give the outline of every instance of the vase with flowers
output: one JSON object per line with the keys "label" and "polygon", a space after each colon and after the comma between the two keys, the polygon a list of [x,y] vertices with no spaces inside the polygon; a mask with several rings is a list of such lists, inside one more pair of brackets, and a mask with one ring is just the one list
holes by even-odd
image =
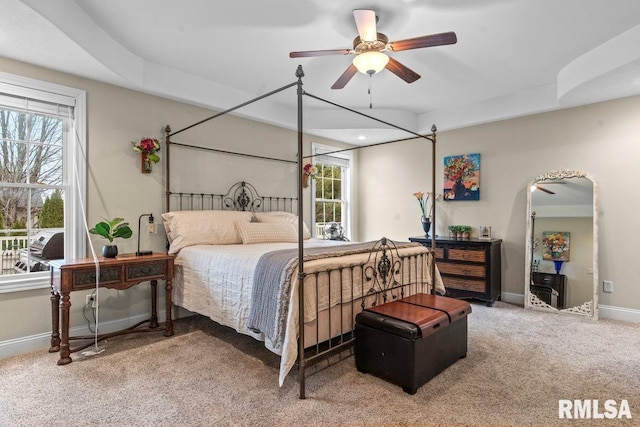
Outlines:
{"label": "vase with flowers", "polygon": [[310,178],[314,178],[317,176],[318,172],[318,168],[314,165],[310,163],[306,163],[303,168],[302,179],[302,187],[306,189],[309,185],[309,180]]}
{"label": "vase with flowers", "polygon": [[159,162],[160,158],[156,153],[160,150],[160,144],[158,140],[150,137],[144,137],[137,141],[132,141],[133,150],[141,154],[141,173],[150,173],[152,170],[152,165]]}
{"label": "vase with flowers", "polygon": [[427,215],[427,208],[428,202],[432,195],[432,192],[417,192],[413,193],[414,197],[418,200],[421,211],[421,220],[422,226],[426,236],[428,237],[431,226],[432,220],[432,216],[435,203],[440,197],[440,194],[433,199]]}
{"label": "vase with flowers", "polygon": [[569,260],[570,238],[570,232],[543,232],[543,259],[548,260],[552,260],[557,274],[559,274],[564,262]]}

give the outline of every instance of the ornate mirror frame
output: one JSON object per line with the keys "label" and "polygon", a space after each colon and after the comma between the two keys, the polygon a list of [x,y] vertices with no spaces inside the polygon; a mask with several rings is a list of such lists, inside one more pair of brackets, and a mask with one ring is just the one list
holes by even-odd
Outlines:
{"label": "ornate mirror frame", "polygon": [[[563,313],[582,315],[597,320],[598,316],[598,295],[599,285],[598,262],[598,194],[596,181],[586,173],[578,170],[554,170],[541,175],[530,182],[527,188],[526,236],[525,245],[525,298],[524,305],[526,309],[531,309],[550,312]],[[532,282],[532,270],[534,238],[534,223],[532,207],[532,194],[531,187],[538,183],[546,181],[557,181],[571,178],[583,178],[591,181],[593,190],[593,258],[592,262],[593,274],[593,299],[578,306],[559,309],[552,306],[543,301],[531,292],[530,286]]]}

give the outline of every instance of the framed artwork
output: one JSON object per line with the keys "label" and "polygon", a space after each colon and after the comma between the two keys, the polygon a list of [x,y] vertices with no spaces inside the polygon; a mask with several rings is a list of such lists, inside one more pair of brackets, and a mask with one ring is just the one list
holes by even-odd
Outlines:
{"label": "framed artwork", "polygon": [[480,153],[471,154],[448,156],[444,157],[444,172],[443,195],[444,200],[450,201],[467,200],[480,200]]}
{"label": "framed artwork", "polygon": [[542,235],[543,239],[543,260],[562,261],[570,261],[570,232],[543,231]]}
{"label": "framed artwork", "polygon": [[491,235],[491,226],[487,226],[481,225],[482,226],[478,226],[478,238],[480,239],[489,240],[492,238]]}

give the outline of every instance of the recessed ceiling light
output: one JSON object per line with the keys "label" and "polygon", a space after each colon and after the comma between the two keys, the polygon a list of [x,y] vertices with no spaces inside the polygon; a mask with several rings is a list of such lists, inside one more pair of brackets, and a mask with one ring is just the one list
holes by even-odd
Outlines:
{"label": "recessed ceiling light", "polygon": [[364,135],[360,135],[356,138],[359,140],[365,140],[367,137]]}

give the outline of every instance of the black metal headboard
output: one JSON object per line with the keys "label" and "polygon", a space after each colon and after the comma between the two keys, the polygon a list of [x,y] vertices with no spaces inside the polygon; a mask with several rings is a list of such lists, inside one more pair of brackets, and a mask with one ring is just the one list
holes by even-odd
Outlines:
{"label": "black metal headboard", "polygon": [[289,197],[261,196],[253,185],[245,181],[241,181],[232,185],[225,194],[203,193],[173,192],[169,193],[169,204],[168,211],[177,210],[218,210],[257,211],[284,211],[294,213],[297,211],[297,198]]}

